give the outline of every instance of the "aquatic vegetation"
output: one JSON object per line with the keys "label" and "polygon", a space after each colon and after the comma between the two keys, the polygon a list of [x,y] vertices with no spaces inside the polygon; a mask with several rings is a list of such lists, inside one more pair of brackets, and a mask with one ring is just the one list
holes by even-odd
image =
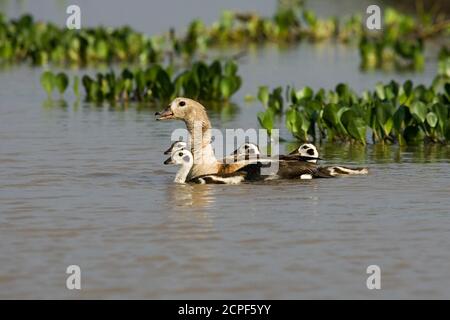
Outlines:
{"label": "aquatic vegetation", "polygon": [[389,70],[390,69],[408,69],[419,70],[423,69],[425,61],[424,52],[424,45],[422,39],[416,39],[406,40],[404,39],[388,40],[384,37],[375,37],[371,38],[364,36],[361,40],[359,44],[360,55],[362,60],[361,65],[362,69],[367,70],[380,68]]}
{"label": "aquatic vegetation", "polygon": [[442,47],[439,54],[438,67],[438,74],[441,75],[445,76],[450,78],[450,47]]}
{"label": "aquatic vegetation", "polygon": [[57,89],[61,95],[64,93],[68,86],[69,82],[68,76],[66,74],[62,73],[54,74],[49,71],[45,71],[41,76],[41,80],[40,78],[41,84],[42,86],[47,93],[50,98],[54,89]]}
{"label": "aquatic vegetation", "polygon": [[[106,101],[112,103],[118,101],[151,101],[166,102],[177,96],[183,96],[202,101],[225,101],[238,91],[241,85],[241,79],[238,73],[238,67],[234,61],[221,62],[217,60],[208,65],[203,62],[195,62],[191,68],[175,74],[172,66],[166,68],[158,64],[153,65],[146,69],[123,69],[118,75],[113,70],[106,73],[99,73],[94,77],[84,75],[81,81],[84,88],[86,101],[99,102]],[[48,70],[41,75],[41,85],[50,96],[54,88],[58,89],[62,94],[69,84],[67,76],[62,73],[55,75]],[[75,76],[73,86],[75,95],[79,95],[79,79]]]}
{"label": "aquatic vegetation", "polygon": [[358,43],[361,59],[361,65],[364,70],[377,68],[390,69],[407,69],[419,70],[423,68],[424,62],[424,49],[426,40],[444,35],[450,31],[450,21],[438,21],[432,17],[416,17],[404,14],[391,8],[385,8],[384,13],[384,22],[383,29],[378,31],[371,31],[366,28],[362,16],[357,14],[340,19],[333,17],[325,19],[317,17],[315,13],[300,6],[280,6],[272,17],[263,17],[253,13],[245,13],[229,11],[225,11],[217,22],[208,27],[199,20],[194,21],[189,27],[186,37],[174,40],[173,46],[179,51],[183,44],[190,48],[185,53],[193,54],[198,50],[205,50],[212,47],[232,44],[243,45],[250,43],[264,44],[269,43],[295,44],[305,40],[313,42],[334,39],[346,43]]}
{"label": "aquatic vegetation", "polygon": [[119,61],[149,63],[158,61],[161,53],[155,44],[154,40],[127,27],[113,29],[104,27],[84,28],[80,30],[71,30],[54,24],[34,21],[32,15],[24,15],[16,19],[7,20],[4,15],[0,12],[0,62],[7,63],[30,62],[35,65],[43,65],[48,63],[82,65],[97,63],[109,63]]}
{"label": "aquatic vegetation", "polygon": [[264,17],[254,13],[224,11],[219,20],[208,27],[200,20],[192,21],[183,35],[178,36],[173,28],[165,34],[150,37],[128,27],[112,28],[100,27],[71,30],[51,23],[37,22],[29,15],[9,20],[0,13],[0,62],[6,63],[30,62],[36,65],[44,65],[48,63],[82,66],[88,64],[123,62],[136,62],[146,65],[162,61],[167,54],[171,62],[176,56],[191,60],[197,53],[204,53],[209,49],[219,46],[274,43],[283,44],[295,44],[304,41],[316,42],[330,39],[350,43],[358,43],[363,69],[384,68],[405,68],[422,69],[424,62],[424,48],[425,40],[450,32],[450,21],[438,21],[432,17],[418,18],[403,14],[391,8],[384,9],[384,28],[379,31],[370,31],[365,28],[362,15],[357,14],[342,18],[318,18],[313,11],[305,9],[301,2],[295,1],[289,4],[280,3],[273,16]]}
{"label": "aquatic vegetation", "polygon": [[418,25],[418,21],[411,16],[403,14],[391,8],[386,8],[384,15],[384,28],[383,32],[366,32],[361,38],[359,45],[360,54],[362,59],[361,65],[363,69],[386,68],[384,69],[395,68],[400,69],[404,68],[417,69],[422,69],[424,65],[424,42],[425,38],[420,32],[428,28],[433,23],[422,24]]}
{"label": "aquatic vegetation", "polygon": [[[373,91],[367,91],[359,95],[345,84],[338,84],[334,90],[327,91],[323,89],[314,92],[309,86],[299,90],[289,87],[285,89],[286,100],[284,104],[290,104],[284,114],[286,129],[297,139],[301,141],[315,140],[345,141],[354,141],[366,144],[370,135],[373,143],[385,143],[412,144],[423,142],[436,142],[445,143],[450,140],[450,78],[443,75],[438,75],[429,87],[422,85],[414,86],[410,80],[402,84],[392,81],[386,84],[379,83]],[[267,109],[257,115],[260,125],[271,131],[277,115],[281,115],[278,102],[269,102],[268,96],[283,96],[278,87],[271,93],[258,94],[258,98]],[[267,88],[263,87],[260,92],[266,92]]]}

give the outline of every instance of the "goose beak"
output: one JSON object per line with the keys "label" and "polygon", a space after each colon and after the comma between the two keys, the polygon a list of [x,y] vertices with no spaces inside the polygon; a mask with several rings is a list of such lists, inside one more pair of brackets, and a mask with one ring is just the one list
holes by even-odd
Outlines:
{"label": "goose beak", "polygon": [[161,120],[167,120],[174,119],[174,115],[172,111],[170,106],[167,107],[167,108],[160,112],[156,112],[155,115],[156,116],[158,116],[156,120],[160,121]]}
{"label": "goose beak", "polygon": [[170,157],[164,161],[164,165],[173,164],[174,163],[171,157]]}

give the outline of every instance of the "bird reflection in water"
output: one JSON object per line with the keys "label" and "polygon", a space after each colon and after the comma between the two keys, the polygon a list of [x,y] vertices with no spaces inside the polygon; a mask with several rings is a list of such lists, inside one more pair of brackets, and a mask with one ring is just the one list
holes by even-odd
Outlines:
{"label": "bird reflection in water", "polygon": [[167,186],[167,202],[168,208],[167,212],[169,221],[172,227],[173,235],[180,236],[184,239],[208,239],[217,238],[217,235],[214,224],[214,210],[212,210],[215,203],[215,194],[217,191],[214,185],[200,185],[178,184],[171,184]]}

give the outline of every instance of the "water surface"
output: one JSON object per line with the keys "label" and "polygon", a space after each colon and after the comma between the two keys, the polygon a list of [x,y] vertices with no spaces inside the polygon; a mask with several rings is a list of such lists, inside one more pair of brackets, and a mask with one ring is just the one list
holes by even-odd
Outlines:
{"label": "water surface", "polygon": [[[450,233],[449,211],[450,203],[450,147],[426,146],[406,148],[379,146],[319,145],[325,163],[369,166],[370,176],[308,181],[290,181],[232,186],[208,185],[175,185],[172,181],[176,168],[162,165],[172,130],[183,127],[181,122],[156,122],[153,115],[157,107],[131,105],[127,107],[95,106],[76,101],[71,94],[67,94],[65,103],[48,103],[39,84],[41,69],[20,66],[2,69],[0,75],[0,298],[363,298],[450,298],[450,280],[448,276]],[[283,50],[274,47],[250,52],[240,63],[245,85],[233,101],[239,106],[232,112],[210,112],[214,128],[251,128],[257,126],[256,112],[260,110],[258,103],[243,103],[245,93],[254,93],[259,84],[304,86],[332,88],[339,82],[347,82],[358,91],[370,88],[378,81],[413,79],[417,83],[430,83],[437,65],[431,60],[424,72],[411,74],[359,73],[357,52],[334,44],[311,45],[303,44],[295,49]],[[65,288],[66,267],[73,263],[82,268],[82,291],[70,291]],[[366,288],[366,267],[373,264],[380,266],[382,273],[382,290],[372,292]],[[216,5],[202,3],[211,20],[218,15]],[[165,25],[186,17],[179,11],[172,17],[158,23]],[[148,13],[149,25],[159,16],[156,4]],[[137,18],[136,26],[144,29],[144,21]],[[30,0],[27,5],[41,12]]]}

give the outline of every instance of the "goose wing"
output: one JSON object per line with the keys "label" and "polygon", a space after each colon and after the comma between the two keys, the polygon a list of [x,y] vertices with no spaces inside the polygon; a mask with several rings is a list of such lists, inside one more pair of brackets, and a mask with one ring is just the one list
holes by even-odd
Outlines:
{"label": "goose wing", "polygon": [[283,179],[296,179],[305,174],[311,175],[314,177],[332,177],[332,176],[320,171],[317,164],[304,161],[300,161],[296,158],[289,160],[282,160],[274,158],[260,158],[258,159],[242,160],[232,163],[222,165],[218,173],[221,176],[238,172],[246,172],[246,180],[256,180],[261,178],[261,168],[265,167],[269,167],[276,162],[277,171],[272,173],[273,175]]}
{"label": "goose wing", "polygon": [[280,178],[289,179],[294,179],[298,178],[302,175],[308,174],[316,177],[321,174],[318,169],[319,167],[313,163],[294,160],[279,160],[279,168],[277,174]]}
{"label": "goose wing", "polygon": [[261,178],[261,168],[270,166],[274,161],[279,161],[273,159],[267,158],[253,157],[255,156],[249,157],[245,156],[234,159],[234,162],[226,163],[222,163],[217,174],[221,176],[226,176],[230,174],[239,173],[245,173],[246,180],[257,180]]}
{"label": "goose wing", "polygon": [[235,172],[235,173],[220,175],[203,175],[189,180],[189,182],[200,184],[238,184],[246,180],[246,173],[244,172]]}

